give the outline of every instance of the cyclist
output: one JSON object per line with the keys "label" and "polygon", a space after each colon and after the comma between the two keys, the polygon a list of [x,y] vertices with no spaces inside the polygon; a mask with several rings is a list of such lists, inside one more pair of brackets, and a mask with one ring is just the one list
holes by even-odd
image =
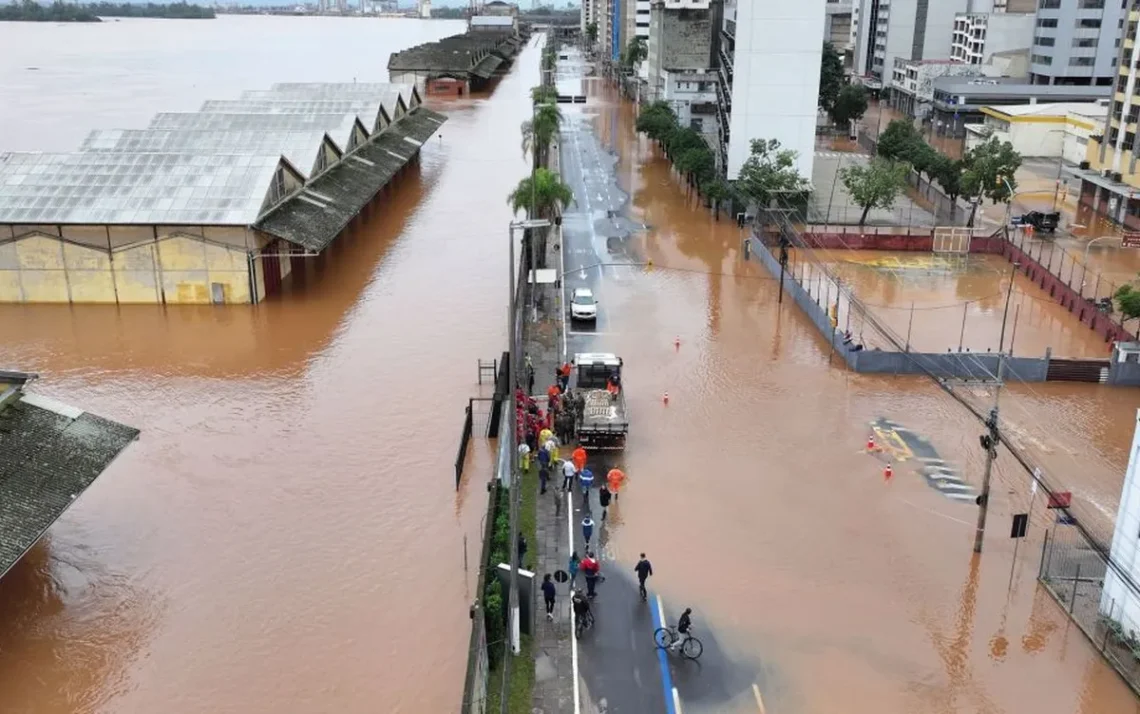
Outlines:
{"label": "cyclist", "polygon": [[691,631],[692,625],[691,616],[692,608],[686,608],[678,621],[677,628],[678,636],[675,642],[670,647],[671,651],[681,648],[691,637]]}
{"label": "cyclist", "polygon": [[635,566],[635,571],[637,574],[639,582],[639,591],[643,601],[647,600],[647,591],[645,585],[646,579],[653,574],[651,563],[647,559],[645,553],[640,553],[640,559]]}
{"label": "cyclist", "polygon": [[590,627],[593,623],[593,619],[589,600],[583,595],[580,589],[575,589],[571,599],[572,606],[575,617],[581,628]]}

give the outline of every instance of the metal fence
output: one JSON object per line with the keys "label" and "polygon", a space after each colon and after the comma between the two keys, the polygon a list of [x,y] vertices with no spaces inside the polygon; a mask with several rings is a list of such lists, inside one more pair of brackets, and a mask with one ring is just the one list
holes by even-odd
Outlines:
{"label": "metal fence", "polygon": [[[912,170],[907,177],[908,188],[907,197],[920,207],[933,214],[937,225],[966,225],[971,213],[970,204],[962,199],[951,200],[936,183],[930,182]],[[857,145],[873,157],[877,151],[877,140],[866,133],[860,132]]]}
{"label": "metal fence", "polygon": [[1087,539],[1084,534],[1073,526],[1060,524],[1054,527],[1043,545],[1039,579],[1093,645],[1136,693],[1140,695],[1140,623],[1135,622],[1127,613],[1140,611],[1140,595],[1133,584],[1119,576],[1117,570],[1120,566],[1110,564],[1103,551]]}

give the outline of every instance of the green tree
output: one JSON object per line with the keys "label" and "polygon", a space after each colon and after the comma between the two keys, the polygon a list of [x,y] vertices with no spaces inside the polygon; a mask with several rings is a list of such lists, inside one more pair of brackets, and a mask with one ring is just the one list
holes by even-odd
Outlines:
{"label": "green tree", "polygon": [[547,85],[540,85],[531,88],[531,96],[534,104],[553,104],[557,102],[558,92],[553,86]]}
{"label": "green tree", "polygon": [[859,85],[846,84],[842,87],[838,93],[829,112],[834,124],[847,128],[852,121],[856,121],[864,115],[868,107],[867,94],[865,88]]}
{"label": "green tree", "polygon": [[544,168],[539,168],[534,171],[533,181],[531,176],[524,177],[513,191],[508,195],[507,202],[516,213],[530,208],[532,217],[539,218],[551,218],[573,200],[573,192],[554,171]]}
{"label": "green tree", "polygon": [[1124,284],[1114,294],[1118,306],[1125,320],[1140,318],[1140,290],[1135,289],[1131,284]]}
{"label": "green tree", "polygon": [[745,197],[757,203],[761,209],[767,209],[774,198],[786,197],[790,194],[805,194],[809,188],[808,181],[800,175],[796,166],[797,152],[789,149],[782,149],[778,140],[752,139],[750,147],[750,154],[741,167],[736,184],[738,190]]}
{"label": "green tree", "polygon": [[908,151],[898,158],[907,161],[919,175],[921,188],[921,180],[924,176],[928,182],[932,179],[941,154],[924,141],[920,141],[910,145]]}
{"label": "green tree", "polygon": [[647,49],[646,38],[639,36],[634,36],[627,44],[622,54],[621,60],[623,65],[628,68],[636,68],[643,61],[647,58]]}
{"label": "green tree", "polygon": [[676,115],[665,101],[655,101],[643,107],[637,119],[636,126],[637,131],[647,134],[652,139],[660,143],[664,142],[666,137],[678,126]]}
{"label": "green tree", "polygon": [[681,173],[686,176],[690,183],[701,185],[711,180],[715,172],[715,158],[711,150],[702,142],[702,146],[695,146],[687,148],[678,154],[674,166]]}
{"label": "green tree", "polygon": [[938,154],[935,165],[931,171],[932,178],[937,181],[951,201],[953,210],[958,198],[962,193],[962,176],[964,168],[964,162],[960,160],[953,160],[942,154]]}
{"label": "green tree", "polygon": [[876,156],[868,165],[851,165],[841,170],[840,177],[852,200],[863,209],[859,222],[860,226],[864,225],[868,214],[872,208],[890,209],[905,185],[906,177],[910,169],[908,165],[882,158]]}
{"label": "green tree", "polygon": [[1004,142],[994,137],[967,152],[963,160],[964,166],[961,182],[962,195],[974,199],[968,226],[973,224],[978,202],[988,198],[994,205],[1011,201],[1016,191],[1016,183],[1015,174],[1021,164],[1021,157],[1013,148],[1011,142]]}
{"label": "green tree", "polygon": [[822,50],[818,105],[823,110],[830,113],[844,83],[844,72],[842,59],[831,42],[824,42]]}
{"label": "green tree", "polygon": [[891,121],[877,139],[877,155],[886,159],[908,161],[917,144],[925,143],[918,131],[909,120],[896,119]]}
{"label": "green tree", "polygon": [[598,33],[598,26],[596,22],[591,22],[586,27],[586,36],[590,45],[592,45],[597,41]]}
{"label": "green tree", "polygon": [[535,107],[534,118],[523,122],[521,127],[522,139],[522,146],[524,154],[530,152],[535,162],[545,162],[551,144],[554,138],[558,134],[562,116],[560,109],[554,104],[540,104]]}
{"label": "green tree", "polygon": [[707,147],[704,140],[699,133],[689,127],[676,126],[666,136],[664,140],[665,149],[670,158],[675,163],[681,154],[690,149]]}
{"label": "green tree", "polygon": [[729,184],[723,180],[717,178],[707,182],[702,188],[705,196],[711,203],[711,207],[715,219],[719,221],[719,211],[720,203],[731,197],[731,188]]}
{"label": "green tree", "polygon": [[546,47],[543,52],[541,60],[541,67],[544,72],[552,72],[555,68],[557,60],[557,55],[555,51],[552,47]]}

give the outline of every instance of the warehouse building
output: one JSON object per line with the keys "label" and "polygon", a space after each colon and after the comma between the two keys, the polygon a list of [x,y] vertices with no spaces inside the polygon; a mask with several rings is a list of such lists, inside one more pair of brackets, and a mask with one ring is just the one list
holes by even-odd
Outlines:
{"label": "warehouse building", "polygon": [[419,149],[446,118],[421,106],[415,87],[372,84],[284,84],[234,100],[206,102],[199,112],[158,114],[148,129],[94,131],[75,153],[0,153],[0,302],[195,303],[199,304],[256,303],[277,291],[297,261],[317,256],[418,157]]}

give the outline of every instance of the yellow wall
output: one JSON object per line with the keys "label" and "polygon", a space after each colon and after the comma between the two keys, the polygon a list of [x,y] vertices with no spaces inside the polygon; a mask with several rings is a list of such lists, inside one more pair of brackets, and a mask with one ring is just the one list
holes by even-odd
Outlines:
{"label": "yellow wall", "polygon": [[[1099,172],[1112,167],[1113,146],[1106,146],[1105,160],[1102,162],[1100,158],[1100,143],[1091,137],[1088,142],[1086,157],[1090,169]],[[1121,181],[1130,186],[1140,189],[1140,164],[1137,164],[1137,170],[1131,173],[1127,172],[1132,163],[1130,157],[1131,152],[1127,152],[1126,156],[1122,159],[1120,167],[1121,171]]]}
{"label": "yellow wall", "polygon": [[118,247],[112,250],[67,242],[55,236],[27,234],[0,245],[0,302],[149,303],[157,302],[207,304],[213,302],[214,284],[219,285],[225,303],[248,303],[250,299],[247,252],[241,247],[208,243],[198,238],[182,235],[171,235]]}

